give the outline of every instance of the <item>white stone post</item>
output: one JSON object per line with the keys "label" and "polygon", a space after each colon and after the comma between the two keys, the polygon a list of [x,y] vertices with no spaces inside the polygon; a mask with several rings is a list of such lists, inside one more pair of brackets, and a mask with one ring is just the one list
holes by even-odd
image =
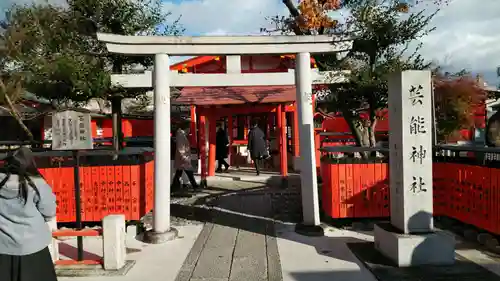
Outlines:
{"label": "white stone post", "polygon": [[231,74],[237,73],[241,73],[241,56],[239,55],[229,55],[227,56],[226,57],[226,73],[233,73]]}
{"label": "white stone post", "polygon": [[[54,262],[56,262],[58,259],[59,261],[59,249],[58,245],[59,241],[57,239],[53,238],[52,237],[51,243],[49,246],[49,250],[51,254],[52,260]],[[51,232],[57,231],[57,218],[55,217],[48,221],[47,220],[47,225]]]}
{"label": "white stone post", "polygon": [[[300,164],[301,190],[303,213],[303,224],[296,227],[297,231],[304,234],[318,235],[322,235],[323,231],[320,225],[319,207],[316,164],[315,154],[313,113],[312,104],[312,82],[310,60],[310,53],[299,53],[296,57],[296,97],[297,103],[299,130]],[[307,226],[307,231],[304,230]]]}
{"label": "white stone post", "polygon": [[432,173],[432,106],[430,85],[431,81],[430,71],[407,71],[395,74],[391,78],[389,86],[389,102],[390,126],[391,134],[389,134],[390,154],[390,172],[391,224],[405,233],[425,233],[433,230],[433,196]]}
{"label": "white stone post", "polygon": [[145,234],[145,241],[152,243],[162,243],[175,238],[177,233],[176,230],[171,228],[170,221],[170,208],[171,146],[170,105],[169,56],[166,54],[156,54],[153,79],[154,93],[154,147],[155,153],[154,158],[155,162],[154,175],[154,196],[153,219],[153,229]]}
{"label": "white stone post", "polygon": [[125,215],[109,215],[104,217],[102,222],[103,230],[103,250],[104,270],[118,270],[122,268],[125,264],[126,260],[126,246]]}
{"label": "white stone post", "polygon": [[400,266],[410,266],[426,264],[449,264],[454,262],[454,243],[453,238],[433,229],[433,194],[432,159],[433,155],[432,138],[432,120],[431,75],[430,71],[405,71],[393,74],[389,80],[389,119],[391,132],[389,137],[390,153],[390,198],[391,224],[380,224],[375,226],[375,245],[378,250],[393,260]]}

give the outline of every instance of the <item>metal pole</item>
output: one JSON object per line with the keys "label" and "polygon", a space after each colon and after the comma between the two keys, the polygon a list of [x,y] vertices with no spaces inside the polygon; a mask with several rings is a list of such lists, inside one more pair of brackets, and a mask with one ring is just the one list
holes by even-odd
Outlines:
{"label": "metal pole", "polygon": [[[75,150],[73,153],[75,161],[74,170],[74,177],[75,193],[76,225],[77,230],[82,230],[81,207],[81,196],[79,166],[80,166],[79,151]],[[83,236],[77,236],[77,253],[78,261],[83,261]]]}

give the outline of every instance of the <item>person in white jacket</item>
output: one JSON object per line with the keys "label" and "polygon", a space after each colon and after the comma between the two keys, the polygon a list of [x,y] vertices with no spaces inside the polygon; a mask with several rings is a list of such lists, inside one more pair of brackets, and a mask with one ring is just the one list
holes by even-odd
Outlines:
{"label": "person in white jacket", "polygon": [[5,157],[5,164],[0,170],[0,281],[56,281],[57,277],[48,246],[51,242],[52,234],[46,222],[56,217],[56,198],[50,187],[37,171],[31,150],[23,147]]}
{"label": "person in white jacket", "polygon": [[183,172],[186,173],[191,184],[194,189],[200,188],[195,179],[192,165],[191,160],[191,148],[188,136],[189,132],[189,122],[181,122],[176,132],[176,140],[175,138],[176,146],[174,163],[174,167],[176,170],[172,184],[172,191],[176,191],[180,190],[180,178]]}

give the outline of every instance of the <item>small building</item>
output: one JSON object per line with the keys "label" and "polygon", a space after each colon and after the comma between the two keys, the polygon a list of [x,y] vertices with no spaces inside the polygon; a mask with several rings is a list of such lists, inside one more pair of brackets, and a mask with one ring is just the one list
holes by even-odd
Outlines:
{"label": "small building", "polygon": [[[43,129],[43,119],[46,112],[52,111],[53,107],[51,103],[45,100],[36,98],[35,96],[29,93],[25,93],[23,100],[15,105],[15,109],[20,115],[23,120],[24,125],[29,129],[35,141],[42,141],[43,139],[42,135]],[[5,106],[0,106],[0,124],[2,124],[2,132],[0,135],[0,142],[7,144],[12,143],[25,142],[29,141],[28,135],[25,131],[19,124],[18,120],[13,117],[10,110]]]}
{"label": "small building", "polygon": [[[280,165],[281,175],[286,176],[289,165],[295,167],[299,152],[298,143],[298,120],[295,102],[296,98],[296,91],[295,86],[240,86],[236,87],[183,87],[173,103],[191,106],[192,132],[199,132],[192,135],[191,144],[196,147],[198,143],[207,145],[199,145],[202,162],[208,161],[208,176],[215,175],[215,140],[216,128],[218,124],[226,128],[230,142],[229,158],[232,165],[249,164],[247,149],[248,142],[247,138],[252,120],[258,120],[259,124],[271,142],[271,153],[279,157],[276,162]],[[267,73],[288,72],[295,68],[295,58],[291,55],[246,55],[242,56],[224,57],[220,56],[202,56],[189,59],[171,66],[171,70],[175,70],[181,73],[200,73],[207,74],[230,73]],[[313,59],[311,59],[311,69],[318,69]],[[208,159],[205,159],[205,150],[208,150]],[[202,163],[202,167],[206,166]]]}

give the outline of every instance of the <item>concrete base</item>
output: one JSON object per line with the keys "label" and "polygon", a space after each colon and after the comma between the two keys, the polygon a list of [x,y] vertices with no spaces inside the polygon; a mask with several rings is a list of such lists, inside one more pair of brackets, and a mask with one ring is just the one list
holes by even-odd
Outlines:
{"label": "concrete base", "polygon": [[178,233],[177,229],[173,228],[170,228],[170,231],[159,233],[152,230],[150,230],[144,233],[143,239],[145,243],[156,244],[161,244],[175,239],[178,237]]}
{"label": "concrete base", "polygon": [[405,267],[425,265],[452,265],[455,261],[455,241],[453,236],[441,231],[435,231],[430,233],[420,234],[403,234],[389,223],[381,223],[375,225],[375,248],[385,256],[394,261],[397,266],[401,267]]}
{"label": "concrete base", "polygon": [[320,225],[307,225],[300,223],[301,224],[296,224],[295,228],[295,232],[301,235],[312,237],[321,237],[325,235],[324,230],[324,228]]}
{"label": "concrete base", "polygon": [[[59,240],[54,238],[52,238],[52,240],[50,244],[49,245],[49,250],[51,254],[52,260],[54,262],[58,260],[59,260]],[[51,231],[57,231],[57,220],[58,219],[54,218],[47,222],[47,224],[48,226]]]}

